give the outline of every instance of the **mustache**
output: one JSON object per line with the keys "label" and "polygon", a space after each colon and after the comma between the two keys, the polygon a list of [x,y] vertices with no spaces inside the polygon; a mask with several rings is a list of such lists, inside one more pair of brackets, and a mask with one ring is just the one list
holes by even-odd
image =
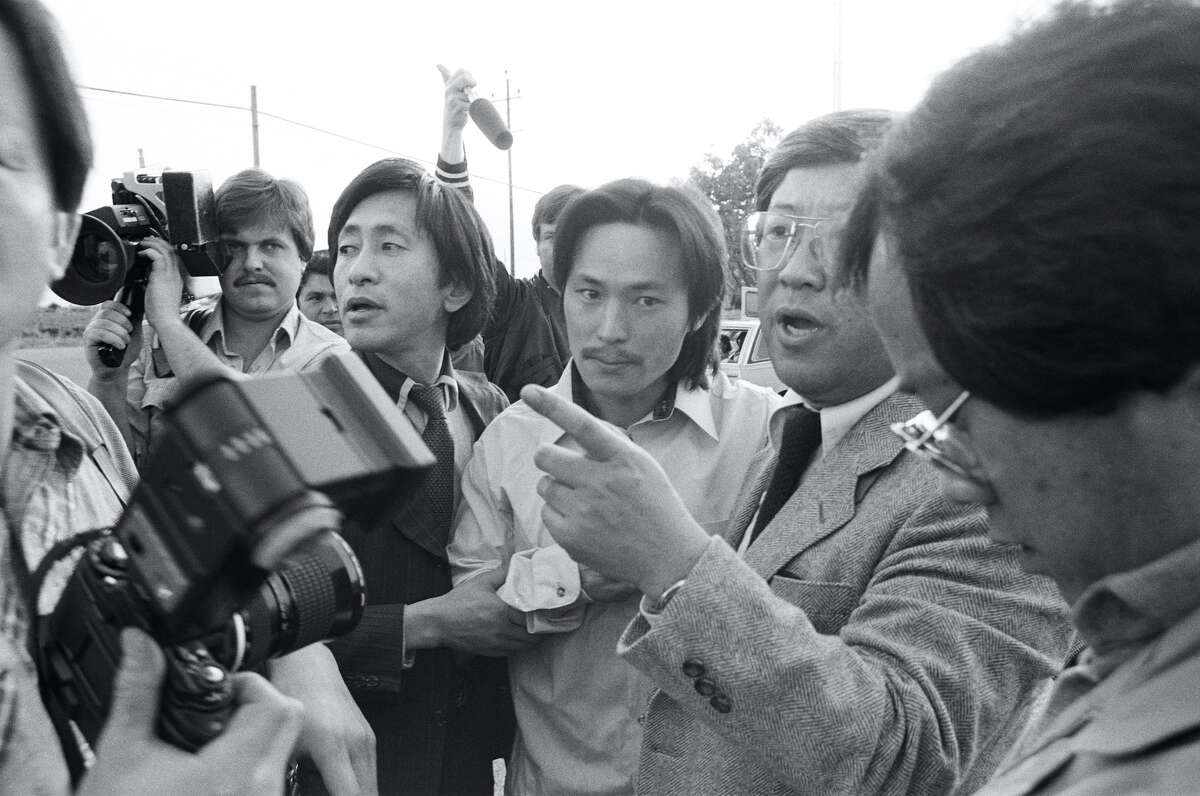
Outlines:
{"label": "mustache", "polygon": [[275,280],[264,274],[247,274],[237,278],[234,282],[234,286],[239,286],[249,284],[262,284],[271,286],[275,286]]}

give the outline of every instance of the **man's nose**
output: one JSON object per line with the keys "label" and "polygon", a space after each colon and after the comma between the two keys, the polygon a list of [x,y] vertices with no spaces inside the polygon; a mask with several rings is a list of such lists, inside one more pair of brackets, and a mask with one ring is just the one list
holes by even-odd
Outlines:
{"label": "man's nose", "polygon": [[612,300],[605,303],[601,311],[600,323],[597,329],[597,337],[606,342],[620,341],[628,338],[628,313],[621,301]]}
{"label": "man's nose", "polygon": [[777,278],[782,283],[794,289],[806,287],[816,291],[825,289],[828,277],[824,242],[814,230],[805,229],[798,231],[791,244]]}

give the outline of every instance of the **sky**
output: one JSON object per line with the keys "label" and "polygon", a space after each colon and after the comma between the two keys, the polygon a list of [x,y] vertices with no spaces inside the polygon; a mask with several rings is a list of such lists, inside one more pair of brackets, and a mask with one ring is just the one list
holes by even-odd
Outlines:
{"label": "sky", "polygon": [[[250,112],[112,94],[118,90],[248,108],[251,84],[257,87],[261,168],[304,184],[312,202],[319,249],[323,247],[330,210],[340,191],[359,170],[381,157],[401,155],[432,163],[439,148],[443,93],[437,63],[470,70],[479,83],[478,95],[495,99],[503,114],[506,75],[511,89],[513,216],[516,274],[530,277],[538,268],[529,220],[539,193],[566,181],[588,187],[633,175],[659,182],[683,180],[708,152],[724,157],[764,118],[789,129],[836,108],[835,73],[840,40],[841,107],[912,108],[936,75],[975,48],[1003,39],[1018,21],[1044,12],[1049,0],[763,0],[749,4],[611,0],[607,3],[343,0],[310,4],[269,0],[170,0],[121,6],[87,0],[43,0],[57,18],[90,116],[97,160],[84,194],[83,210],[111,203],[109,181],[136,166],[141,148],[147,165],[208,171],[215,185],[253,162]],[[466,143],[477,203],[503,261],[511,262],[506,155],[469,127]],[[338,137],[265,116],[263,112],[330,131]]]}

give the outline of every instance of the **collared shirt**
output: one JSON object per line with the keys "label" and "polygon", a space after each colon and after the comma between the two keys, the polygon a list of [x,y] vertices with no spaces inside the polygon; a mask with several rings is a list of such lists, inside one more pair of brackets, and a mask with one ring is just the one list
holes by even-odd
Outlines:
{"label": "collared shirt", "polygon": [[[535,647],[508,658],[518,730],[509,770],[510,793],[629,793],[633,790],[642,736],[638,718],[653,687],[649,680],[616,657],[616,642],[638,608],[637,595],[618,602],[587,604],[579,627],[568,633],[553,633]],[[709,390],[677,388],[673,408],[664,417],[652,412],[623,431],[660,463],[694,518],[710,533],[724,533],[749,463],[766,444],[768,420],[779,399],[761,386],[730,382],[720,373]],[[516,552],[555,545],[539,514],[544,503],[535,491],[542,474],[532,461],[538,446],[553,442],[578,451],[578,445],[553,424],[520,401],[500,415],[481,436],[463,479],[463,497],[448,553],[456,585],[507,563]],[[551,390],[568,400],[574,400],[570,366]]]}
{"label": "collared shirt", "polygon": [[1129,792],[1161,793],[1190,791],[1200,776],[1200,596],[1200,541],[1195,541],[1135,570],[1110,575],[1089,586],[1072,607],[1073,624],[1089,645],[1077,663],[1057,677],[1040,718],[1029,726],[982,794],[1030,794],[1052,782],[1056,792],[1072,793]]}
{"label": "collared shirt", "polygon": [[[475,433],[470,420],[459,399],[459,391],[456,373],[450,355],[444,350],[440,372],[434,383],[440,390],[448,427],[454,443],[454,501],[457,506],[461,493],[461,481],[466,462],[471,456]],[[374,354],[368,353],[362,356],[368,367],[387,393],[410,420],[419,433],[423,433],[428,420],[426,413],[414,402],[409,400],[409,395],[417,382],[389,365]]]}
{"label": "collared shirt", "polygon": [[[868,413],[896,391],[899,384],[899,377],[894,376],[882,385],[871,391],[842,404],[817,409],[797,393],[789,389],[783,397],[781,405],[773,414],[770,421],[770,436],[772,447],[779,451],[786,414],[783,410],[791,406],[802,405],[819,412],[821,427],[821,457],[815,458],[808,468],[829,454],[846,434]],[[737,552],[743,556],[755,534],[744,533]],[[757,516],[751,520],[751,529],[757,520]],[[653,616],[649,616],[649,620],[653,623]],[[759,500],[765,496],[765,491]]]}
{"label": "collared shirt", "polygon": [[[0,782],[24,793],[68,793],[68,774],[56,736],[39,698],[35,667],[26,650],[28,627],[24,598],[15,575],[10,529],[16,529],[31,571],[55,543],[88,529],[113,525],[129,496],[134,472],[132,460],[112,421],[95,399],[74,385],[61,384],[60,396],[49,401],[30,387],[18,372],[14,390],[15,406],[12,439],[0,476],[0,616]],[[47,613],[54,608],[78,557],[78,553],[55,566],[48,575],[39,602],[39,613]],[[107,473],[97,461],[100,446],[106,448],[112,466]],[[65,428],[63,414],[77,418],[78,435]]]}
{"label": "collared shirt", "polygon": [[[223,303],[220,295],[202,298],[182,308],[181,313],[186,316],[194,312],[204,313],[206,317],[197,335],[222,363],[236,371],[251,375],[283,370],[303,371],[315,367],[325,355],[349,351],[349,344],[341,337],[323,326],[304,317],[293,303],[262,351],[249,363],[228,348],[223,319]],[[135,459],[142,465],[154,434],[158,429],[160,412],[178,397],[180,385],[154,332],[147,322],[143,328],[143,347],[138,359],[130,365],[126,395],[129,422],[135,442]]]}

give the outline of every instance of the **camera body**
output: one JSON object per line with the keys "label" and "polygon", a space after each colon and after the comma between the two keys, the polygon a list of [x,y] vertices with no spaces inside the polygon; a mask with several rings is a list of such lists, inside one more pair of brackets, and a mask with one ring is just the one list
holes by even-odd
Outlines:
{"label": "camera body", "polygon": [[[111,181],[113,204],[82,213],[80,231],[64,275],[50,287],[62,299],[78,305],[94,305],[117,296],[131,310],[130,321],[139,325],[144,314],[144,299],[150,273],[149,260],[139,256],[139,243],[149,237],[160,237],[172,244],[190,276],[219,276],[224,269],[225,255],[216,222],[215,199],[207,172],[166,170],[158,172],[137,169]],[[101,344],[98,356],[109,368],[121,365],[126,351]]]}
{"label": "camera body", "polygon": [[111,182],[113,203],[82,213],[80,232],[69,264],[63,277],[50,286],[63,300],[82,305],[93,305],[112,298],[124,288],[148,279],[148,263],[137,257],[138,243],[150,236],[161,237],[174,245],[190,276],[220,276],[225,262],[216,221],[215,201],[210,178],[205,171],[166,170],[161,172],[138,170],[129,172]]}
{"label": "camera body", "polygon": [[141,627],[163,646],[169,666],[160,707],[159,736],[192,751],[220,733],[233,710],[229,673],[354,629],[366,599],[361,568],[349,545],[336,533],[346,524],[370,532],[388,519],[414,492],[434,458],[410,424],[354,354],[327,357],[316,370],[239,380],[217,377],[195,383],[168,412],[143,476],[114,530],[89,544],[55,609],[39,630],[39,665],[44,698],[77,777],[83,770],[82,759],[71,759],[75,733],[94,744],[107,717],[120,656],[119,633],[126,626]]}

